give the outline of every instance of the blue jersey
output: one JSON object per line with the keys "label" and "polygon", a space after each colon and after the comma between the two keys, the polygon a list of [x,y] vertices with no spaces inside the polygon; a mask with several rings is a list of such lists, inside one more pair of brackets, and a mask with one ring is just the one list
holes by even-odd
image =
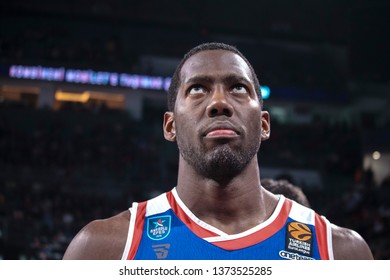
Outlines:
{"label": "blue jersey", "polygon": [[149,260],[175,259],[180,260],[259,260],[300,259],[304,260],[327,259],[333,259],[331,229],[329,221],[312,210],[297,203],[281,195],[276,208],[271,216],[264,222],[244,232],[236,234],[227,234],[197,218],[182,202],[175,189],[148,201],[139,203],[135,202],[130,209],[131,215],[127,240],[122,259]]}

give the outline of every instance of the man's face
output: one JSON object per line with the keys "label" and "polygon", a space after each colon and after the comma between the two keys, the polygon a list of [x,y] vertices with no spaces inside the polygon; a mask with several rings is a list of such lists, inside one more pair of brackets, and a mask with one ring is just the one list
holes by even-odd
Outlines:
{"label": "man's face", "polygon": [[181,157],[203,176],[217,180],[232,178],[242,171],[257,153],[262,137],[264,141],[268,136],[262,136],[262,128],[269,131],[269,117],[267,112],[262,112],[258,97],[255,91],[250,70],[245,61],[238,55],[232,52],[223,50],[210,50],[197,53],[188,59],[184,64],[181,71],[181,84],[178,91],[175,107],[172,117],[172,123],[170,132],[173,132],[178,144]]}

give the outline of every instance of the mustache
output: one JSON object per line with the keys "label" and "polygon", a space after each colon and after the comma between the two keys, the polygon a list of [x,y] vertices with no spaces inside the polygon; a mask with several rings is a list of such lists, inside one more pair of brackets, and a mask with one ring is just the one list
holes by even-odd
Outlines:
{"label": "mustache", "polygon": [[207,135],[210,132],[219,129],[226,129],[234,131],[237,135],[241,135],[245,132],[241,126],[230,120],[215,120],[204,124],[200,127],[200,134],[202,137]]}

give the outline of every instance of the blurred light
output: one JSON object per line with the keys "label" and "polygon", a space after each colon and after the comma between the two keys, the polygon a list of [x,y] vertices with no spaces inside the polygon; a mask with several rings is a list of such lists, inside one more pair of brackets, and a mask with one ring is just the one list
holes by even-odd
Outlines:
{"label": "blurred light", "polygon": [[372,153],[372,158],[375,160],[379,160],[381,157],[381,153],[378,151],[376,151]]}
{"label": "blurred light", "polygon": [[55,99],[59,101],[65,101],[80,102],[85,103],[89,100],[90,96],[91,95],[87,92],[81,93],[74,93],[58,91],[58,92],[55,93]]}
{"label": "blurred light", "polygon": [[170,77],[152,76],[132,74],[100,71],[76,69],[54,68],[37,66],[11,65],[9,69],[9,77],[12,78],[27,79],[51,81],[61,82],[76,83],[95,85],[100,85],[128,87],[135,89],[168,90],[171,79]]}
{"label": "blurred light", "polygon": [[261,94],[263,99],[265,99],[269,98],[270,94],[270,88],[267,86],[262,86],[260,88],[261,90]]}

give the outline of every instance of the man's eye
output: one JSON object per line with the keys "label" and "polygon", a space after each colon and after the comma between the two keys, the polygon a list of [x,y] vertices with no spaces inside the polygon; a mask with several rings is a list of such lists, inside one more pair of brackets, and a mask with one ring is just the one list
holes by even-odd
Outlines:
{"label": "man's eye", "polygon": [[248,93],[247,88],[242,85],[235,85],[232,89],[232,91],[233,93],[244,94]]}
{"label": "man's eye", "polygon": [[202,94],[206,93],[206,89],[204,87],[200,86],[194,86],[192,87],[191,87],[188,93],[191,94]]}

